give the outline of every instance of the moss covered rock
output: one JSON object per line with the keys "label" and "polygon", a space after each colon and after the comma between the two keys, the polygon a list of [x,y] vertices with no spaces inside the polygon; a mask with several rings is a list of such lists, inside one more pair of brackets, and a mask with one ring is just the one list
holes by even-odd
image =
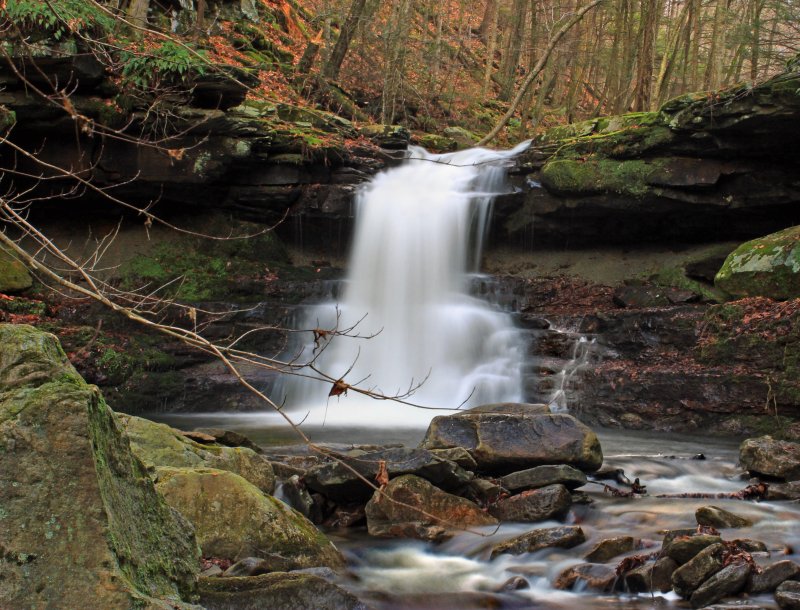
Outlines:
{"label": "moss covered rock", "polygon": [[301,573],[274,572],[267,574],[249,577],[203,578],[200,583],[201,604],[208,610],[259,610],[268,608],[272,610],[297,610],[309,608],[316,610],[368,610],[368,606],[358,600],[354,595],[316,575]]}
{"label": "moss covered rock", "polygon": [[241,476],[264,492],[270,494],[274,489],[275,479],[271,464],[267,459],[247,447],[231,447],[216,445],[203,445],[183,435],[180,431],[165,425],[135,416],[119,415],[120,420],[131,441],[132,450],[148,467],[168,467],[211,468],[229,471]]}
{"label": "moss covered rock", "polygon": [[737,296],[764,296],[777,299],[787,299],[800,297],[800,225],[743,244],[728,256],[715,279],[716,286],[730,294]]}
{"label": "moss covered rock", "polygon": [[87,608],[183,608],[194,593],[199,556],[191,526],[168,506],[154,488],[144,466],[131,452],[128,440],[96,387],[86,384],[68,362],[56,338],[26,325],[0,325],[0,480],[3,486],[0,516],[0,606],[11,608]]}
{"label": "moss covered rock", "polygon": [[156,486],[170,504],[193,524],[204,555],[237,560],[246,557],[259,557],[272,558],[277,555],[286,560],[287,569],[323,566],[339,569],[344,563],[341,555],[333,545],[308,519],[278,500],[266,494],[240,476],[228,471],[206,468],[164,468],[157,468]]}
{"label": "moss covered rock", "polygon": [[[32,286],[32,280],[31,276],[23,264],[13,258],[0,248],[0,293],[16,293],[27,289]],[[2,128],[2,118],[0,115],[0,128]]]}

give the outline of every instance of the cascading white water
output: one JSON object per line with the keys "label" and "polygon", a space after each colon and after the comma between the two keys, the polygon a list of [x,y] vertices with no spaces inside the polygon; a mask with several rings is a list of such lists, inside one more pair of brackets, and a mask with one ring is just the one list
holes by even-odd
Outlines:
{"label": "cascading white water", "polygon": [[[515,401],[521,399],[522,340],[507,315],[466,294],[468,272],[476,270],[494,196],[505,190],[505,161],[526,149],[528,142],[506,152],[478,148],[436,156],[414,146],[404,164],[378,174],[357,196],[355,236],[343,300],[314,307],[307,314],[304,328],[348,328],[357,323],[354,333],[370,339],[335,338],[325,347],[314,364],[329,375],[391,397],[422,384],[407,400],[430,407],[450,409],[499,401]],[[304,423],[424,427],[436,413],[387,401],[377,401],[351,391],[346,396],[327,398],[332,384],[312,380],[292,381],[285,387],[288,406],[310,411]],[[300,360],[312,358],[315,345],[309,344]]]}

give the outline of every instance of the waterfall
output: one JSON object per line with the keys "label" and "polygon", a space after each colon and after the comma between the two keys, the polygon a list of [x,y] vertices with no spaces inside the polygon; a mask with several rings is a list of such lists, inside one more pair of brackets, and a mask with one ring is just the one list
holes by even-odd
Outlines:
{"label": "waterfall", "polygon": [[[343,329],[356,325],[353,333],[365,338],[337,337],[307,344],[299,362],[317,356],[315,366],[334,377],[389,396],[399,395],[421,384],[406,400],[429,407],[452,409],[499,401],[520,401],[523,344],[508,315],[467,294],[468,274],[477,270],[495,196],[506,190],[506,161],[526,148],[526,142],[507,152],[477,148],[438,156],[413,146],[403,164],[380,173],[357,195],[355,232],[347,279],[340,302],[308,308],[302,328]],[[374,400],[351,391],[339,397],[327,397],[332,383],[292,378],[284,387],[288,408],[309,424],[422,427],[441,412],[419,409],[388,401]]]}

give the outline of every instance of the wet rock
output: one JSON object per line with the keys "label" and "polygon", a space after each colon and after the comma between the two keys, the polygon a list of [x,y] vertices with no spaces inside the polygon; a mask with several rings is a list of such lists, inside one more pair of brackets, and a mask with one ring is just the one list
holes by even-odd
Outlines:
{"label": "wet rock", "polygon": [[437,449],[461,446],[468,450],[477,463],[479,469],[488,472],[505,473],[539,465],[562,463],[571,465],[586,471],[595,471],[602,463],[602,452],[596,435],[586,426],[570,415],[562,414],[542,413],[540,407],[513,404],[489,410],[480,407],[454,415],[436,417],[432,420],[422,444],[425,449]]}
{"label": "wet rock", "polygon": [[286,560],[286,569],[322,566],[341,567],[344,561],[336,548],[308,519],[278,500],[266,494],[243,478],[231,472],[211,469],[171,468],[158,468],[156,486],[168,503],[193,524],[204,555],[235,560],[250,556],[269,559],[278,554]]}
{"label": "wet rock", "polygon": [[748,527],[754,524],[750,520],[739,516],[724,509],[714,506],[705,506],[697,509],[695,513],[696,520],[699,525],[710,526],[716,528],[739,528]]}
{"label": "wet rock", "polygon": [[754,476],[763,476],[791,481],[800,480],[800,443],[776,440],[769,435],[745,440],[740,446],[739,455],[740,464]]}
{"label": "wet rock", "polygon": [[538,489],[530,490],[501,500],[490,507],[490,513],[502,521],[531,522],[540,521],[552,518],[557,519],[563,518],[569,511],[572,499],[568,489],[562,485],[551,485]]}
{"label": "wet rock", "polygon": [[777,588],[775,595],[775,600],[782,610],[800,610],[800,582],[794,581],[786,581]]}
{"label": "wet rock", "polygon": [[241,447],[236,448],[201,444],[185,436],[179,431],[169,426],[131,415],[120,415],[120,420],[131,441],[131,448],[147,467],[208,468],[230,471],[244,478],[269,495],[274,490],[275,478],[270,462],[250,449]]}
{"label": "wet rock", "polygon": [[146,608],[193,607],[180,601],[193,595],[199,570],[199,552],[190,524],[173,512],[156,490],[142,463],[132,454],[129,442],[97,388],[86,384],[68,361],[55,336],[26,325],[0,325],[0,485],[0,605],[4,608]]}
{"label": "wet rock", "polygon": [[630,571],[625,576],[625,585],[627,590],[633,593],[648,592],[653,592],[658,591],[664,593],[672,590],[672,575],[678,567],[678,563],[668,557],[662,557],[654,562],[648,563],[640,567]]}
{"label": "wet rock", "polygon": [[715,278],[715,285],[729,294],[742,297],[762,296],[777,299],[790,299],[800,296],[800,227],[793,227],[744,243],[729,255]]}
{"label": "wet rock", "polygon": [[725,548],[722,544],[717,543],[705,548],[690,560],[675,571],[672,576],[673,589],[680,595],[687,598],[709,578],[723,568],[723,555]]}
{"label": "wet rock", "polygon": [[222,575],[225,577],[244,577],[255,576],[267,573],[274,570],[270,561],[262,558],[252,557],[246,557],[231,565]]}
{"label": "wet rock", "polygon": [[750,539],[736,539],[732,541],[737,547],[750,553],[765,553],[769,551],[766,544],[761,541]]}
{"label": "wet rock", "polygon": [[560,465],[545,465],[511,473],[500,478],[501,485],[511,491],[539,488],[554,484],[561,484],[572,490],[587,484],[587,477],[582,471],[567,465]]}
{"label": "wet rock", "polygon": [[245,447],[252,450],[257,453],[263,453],[263,449],[246,436],[240,433],[233,431],[217,428],[199,428],[194,431],[203,433],[213,437],[218,444],[230,447]]}
{"label": "wet rock", "polygon": [[583,530],[578,526],[565,526],[560,527],[536,529],[494,545],[491,550],[491,557],[494,558],[501,554],[519,555],[525,553],[532,553],[541,549],[554,547],[568,549],[576,546],[585,542],[585,536]]}
{"label": "wet rock", "polygon": [[582,588],[586,588],[597,591],[611,591],[614,587],[617,581],[617,576],[614,568],[603,564],[591,563],[586,563],[570,567],[560,573],[553,584],[554,588],[562,590],[569,590],[578,585]]}
{"label": "wet rock", "polygon": [[496,589],[496,592],[506,592],[529,589],[530,585],[524,577],[520,576],[513,576]]}
{"label": "wet rock", "polygon": [[482,505],[491,504],[497,501],[500,496],[507,490],[493,480],[477,477],[471,480],[466,491],[465,496],[469,497],[477,501]]}
{"label": "wet rock", "polygon": [[[468,483],[472,475],[453,462],[443,459],[424,449],[404,448],[393,448],[384,450],[369,452],[356,456],[342,456],[343,461],[369,481],[374,481],[383,461],[390,479],[407,474],[413,474],[429,481],[435,485],[447,490],[458,490]],[[309,488],[326,496],[336,502],[345,503],[365,502],[372,496],[373,488],[368,485],[353,472],[337,461],[312,468],[305,477],[305,483]]]}
{"label": "wet rock", "polygon": [[383,490],[383,494],[376,492],[366,506],[366,511],[368,530],[371,535],[382,537],[410,537],[431,540],[439,540],[447,536],[448,530],[478,526],[496,524],[497,520],[484,512],[473,502],[447,493],[436,487],[426,480],[414,475],[404,475],[390,481]]}
{"label": "wet rock", "polygon": [[313,499],[298,475],[293,475],[281,485],[280,490],[286,503],[306,517],[313,521],[312,515],[315,504]]}
{"label": "wet rock", "polygon": [[790,560],[783,560],[774,563],[768,566],[760,573],[751,573],[747,587],[747,591],[755,594],[773,591],[783,582],[789,580],[800,580],[800,565]]}
{"label": "wet rock", "polygon": [[338,506],[327,520],[325,524],[329,527],[338,528],[346,528],[351,527],[365,523],[366,519],[365,507],[362,505],[347,507]]}
{"label": "wet rock", "polygon": [[721,537],[713,535],[706,535],[679,536],[667,544],[662,545],[663,553],[672,558],[680,564],[684,564],[690,560],[707,547],[717,544],[721,542]]}
{"label": "wet rock", "polygon": [[473,471],[477,468],[477,464],[474,459],[467,450],[462,447],[454,447],[449,449],[439,449],[431,450],[431,453],[442,459],[454,462],[466,470]]}
{"label": "wet rock", "polygon": [[584,557],[587,561],[594,563],[604,563],[617,556],[635,549],[637,545],[637,540],[630,536],[621,536],[612,538],[605,539],[597,543]]}
{"label": "wet rock", "polygon": [[369,610],[369,607],[349,592],[315,575],[293,572],[278,572],[251,577],[242,577],[201,579],[199,584],[200,604],[207,610],[261,610],[267,608],[277,610],[285,609],[344,610]]}
{"label": "wet rock", "polygon": [[693,608],[701,608],[713,603],[727,596],[736,595],[745,588],[752,569],[750,565],[745,563],[727,565],[708,579],[691,595],[690,602]]}
{"label": "wet rock", "polygon": [[767,491],[766,499],[771,501],[778,500],[800,500],[800,481],[794,481],[783,484],[770,484]]}

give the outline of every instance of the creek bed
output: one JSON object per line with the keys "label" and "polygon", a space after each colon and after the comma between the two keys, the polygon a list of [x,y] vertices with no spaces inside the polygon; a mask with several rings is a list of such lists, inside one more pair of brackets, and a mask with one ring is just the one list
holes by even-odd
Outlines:
{"label": "creek bed", "polygon": [[[750,538],[764,542],[771,554],[756,559],[770,562],[786,558],[800,561],[800,504],[788,502],[758,502],[713,498],[658,498],[663,494],[707,493],[711,494],[737,492],[749,483],[737,465],[739,440],[646,432],[599,430],[599,435],[605,456],[605,465],[623,469],[630,479],[639,478],[649,495],[636,498],[617,498],[604,491],[602,484],[590,483],[582,488],[594,502],[588,505],[574,504],[566,523],[580,525],[588,540],[574,549],[549,549],[519,556],[501,555],[490,561],[490,549],[493,544],[532,529],[562,525],[557,522],[510,524],[460,534],[440,545],[418,541],[374,539],[362,527],[327,532],[347,558],[350,576],[339,583],[381,610],[503,608],[552,609],[607,608],[632,609],[690,607],[675,594],[609,594],[592,591],[558,591],[551,584],[560,572],[577,563],[600,539],[628,535],[643,541],[644,547],[626,554],[650,553],[659,549],[664,530],[696,527],[694,510],[710,503],[752,520],[751,527],[722,530],[723,539]],[[272,447],[295,444],[297,436],[269,414],[161,415],[157,419],[179,428],[222,427],[244,433],[260,445]],[[305,431],[315,442],[365,444],[402,444],[415,447],[425,434],[422,429],[338,428],[309,428]],[[737,607],[776,608],[771,594],[737,600]],[[499,593],[505,583],[520,575],[530,588]],[[622,555],[607,562],[614,567]]]}

